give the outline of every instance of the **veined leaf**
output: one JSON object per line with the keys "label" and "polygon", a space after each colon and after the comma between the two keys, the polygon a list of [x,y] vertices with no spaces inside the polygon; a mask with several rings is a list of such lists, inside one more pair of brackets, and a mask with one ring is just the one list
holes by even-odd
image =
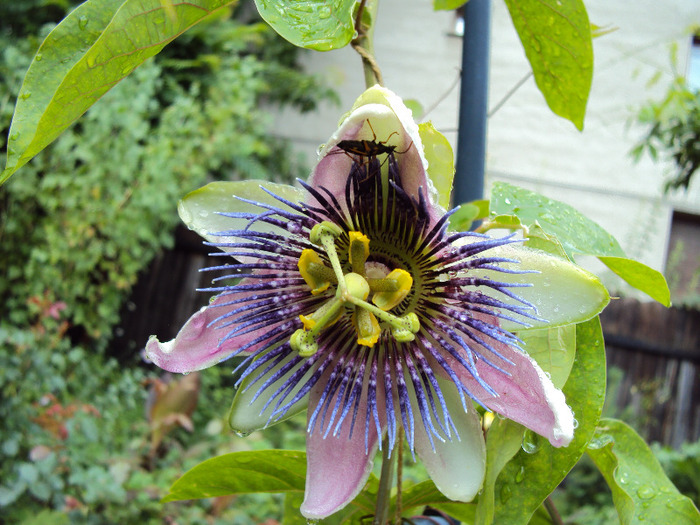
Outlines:
{"label": "veined leaf", "polygon": [[353,11],[356,1],[351,0],[256,0],[256,5],[261,16],[277,33],[296,46],[313,49],[320,51],[326,51],[344,47],[352,40],[354,33],[354,26]]}
{"label": "veined leaf", "polygon": [[658,461],[644,441],[633,429],[621,421],[610,419],[602,419],[588,448],[587,452],[601,472],[612,491],[613,499],[622,525],[641,523],[688,525],[700,523],[700,513],[689,498],[681,494],[667,477]]}
{"label": "veined leaf", "polygon": [[583,122],[593,74],[593,57],[591,28],[583,0],[568,0],[564,2],[553,0],[506,0],[506,4],[531,66],[538,86],[551,110],[556,114],[571,121],[579,130],[583,129]]}
{"label": "veined leaf", "polygon": [[158,53],[166,44],[216,10],[236,2],[236,0],[192,0],[188,1],[138,0],[88,0],[73,11],[49,34],[40,47],[26,75],[20,91],[9,135],[6,166],[0,177],[0,184],[54,140],[104,94],[148,58]]}
{"label": "veined leaf", "polygon": [[527,524],[542,502],[558,485],[583,454],[600,418],[605,396],[605,355],[603,338],[599,318],[576,325],[577,351],[573,369],[563,390],[578,422],[573,441],[566,447],[554,448],[544,439],[529,431],[525,432],[521,449],[503,469],[496,481],[494,493],[500,504],[495,506],[493,523],[505,523],[512,525]]}

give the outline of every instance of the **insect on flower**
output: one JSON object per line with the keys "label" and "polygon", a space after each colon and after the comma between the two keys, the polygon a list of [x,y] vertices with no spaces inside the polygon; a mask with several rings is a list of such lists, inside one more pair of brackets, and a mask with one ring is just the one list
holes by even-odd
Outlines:
{"label": "insect on flower", "polygon": [[[311,177],[298,188],[259,181],[212,184],[187,196],[180,204],[180,215],[229,261],[217,267],[242,280],[235,285],[217,280],[209,290],[218,294],[211,303],[193,316],[173,341],[162,343],[152,336],[146,352],[156,365],[174,372],[196,371],[235,356],[245,357],[238,367],[241,375],[230,415],[231,427],[244,433],[267,426],[307,409],[307,481],[302,513],[309,518],[323,518],[345,506],[364,486],[383,437],[391,450],[403,438],[425,465],[436,486],[452,500],[470,501],[482,485],[485,469],[484,437],[475,403],[514,420],[547,438],[555,446],[566,446],[574,436],[574,417],[563,396],[535,361],[529,357],[512,331],[577,322],[598,314],[610,296],[595,277],[565,260],[522,247],[513,236],[499,238],[448,230],[449,213],[440,207],[428,172],[418,128],[400,99],[385,88],[374,87],[364,93],[324,149]],[[388,140],[377,143],[375,129]],[[334,155],[340,148],[348,155]]]}

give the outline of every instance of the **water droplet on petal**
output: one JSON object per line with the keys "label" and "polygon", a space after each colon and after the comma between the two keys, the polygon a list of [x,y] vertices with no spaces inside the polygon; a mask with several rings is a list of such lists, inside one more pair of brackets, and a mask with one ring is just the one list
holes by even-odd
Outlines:
{"label": "water droplet on petal", "polygon": [[249,431],[233,430],[234,434],[242,438],[246,437],[252,433]]}

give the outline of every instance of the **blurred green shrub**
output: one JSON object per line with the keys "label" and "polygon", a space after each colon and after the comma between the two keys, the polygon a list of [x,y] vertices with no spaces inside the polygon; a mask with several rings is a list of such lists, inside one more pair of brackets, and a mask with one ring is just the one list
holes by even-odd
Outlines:
{"label": "blurred green shrub", "polygon": [[[73,336],[85,334],[94,339],[109,335],[125,298],[140,272],[161,248],[172,246],[177,200],[209,179],[257,178],[287,180],[307,173],[292,156],[286,143],[270,137],[270,106],[283,105],[311,111],[320,100],[333,99],[333,93],[302,72],[295,61],[298,53],[260,22],[242,23],[225,10],[187,34],[121,82],[72,127],[0,189],[0,254],[7,277],[0,281],[0,314],[18,326],[28,322],[27,298],[48,293],[53,299],[65,301]],[[40,40],[33,37],[16,39],[19,29],[4,27],[0,34],[0,126],[4,148],[14,102],[24,72]]]}

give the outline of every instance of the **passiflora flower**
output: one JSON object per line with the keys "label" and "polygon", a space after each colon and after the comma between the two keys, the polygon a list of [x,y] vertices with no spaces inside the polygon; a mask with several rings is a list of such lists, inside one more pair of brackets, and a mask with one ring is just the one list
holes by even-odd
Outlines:
{"label": "passiflora flower", "polygon": [[561,258],[525,248],[512,236],[496,238],[470,232],[449,232],[448,220],[430,176],[419,129],[401,100],[385,88],[373,87],[363,94],[323,149],[310,179],[299,188],[260,181],[213,183],[185,197],[179,208],[183,220],[218,249],[226,262],[214,269],[227,270],[236,283],[218,279],[210,290],[219,294],[187,322],[174,340],[162,344],[153,336],[147,344],[147,356],[162,369],[184,373],[205,368],[234,356],[245,357],[237,368],[242,371],[230,415],[231,427],[244,434],[307,410],[307,484],[301,512],[308,518],[322,518],[345,506],[363,488],[382,440],[391,449],[403,438],[423,462],[437,487],[451,500],[470,501],[481,487],[485,470],[484,437],[476,404],[514,420],[548,439],[555,446],[566,446],[574,436],[574,417],[563,396],[512,331],[582,322],[598,313],[610,298],[596,277]]}

